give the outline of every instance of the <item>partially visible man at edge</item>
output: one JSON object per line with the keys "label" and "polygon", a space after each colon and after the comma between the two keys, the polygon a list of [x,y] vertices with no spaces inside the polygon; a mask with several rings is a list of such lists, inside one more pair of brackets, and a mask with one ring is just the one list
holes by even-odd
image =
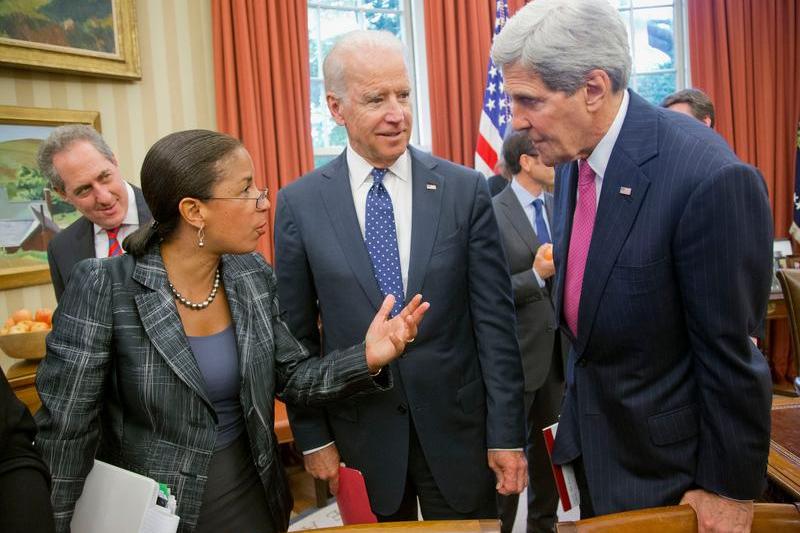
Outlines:
{"label": "partially visible man at edge", "polygon": [[121,244],[126,237],[152,218],[140,189],[122,180],[116,157],[98,132],[88,125],[74,124],[57,127],[40,146],[37,157],[40,170],[49,182],[51,187],[62,199],[75,207],[82,216],[56,235],[48,244],[48,258],[56,299],[60,299],[73,267],[81,260],[93,257],[101,258],[124,253]]}
{"label": "partially visible man at edge", "polygon": [[403,359],[386,369],[395,377],[395,388],[385,394],[348,400],[315,412],[289,407],[294,438],[305,454],[306,467],[315,477],[328,480],[335,492],[340,460],[364,473],[372,510],[381,521],[417,520],[417,498],[424,519],[496,518],[495,487],[503,494],[519,493],[526,485],[522,371],[515,333],[511,284],[485,179],[480,173],[408,147],[412,127],[410,85],[401,42],[387,32],[351,32],[338,41],[325,59],[324,70],[328,106],[335,121],[347,129],[348,147],[338,158],[282,189],[278,195],[276,219],[276,265],[279,293],[289,327],[311,352],[324,355],[355,336],[384,294],[393,293],[401,303],[405,294],[421,293],[431,305],[426,321]]}
{"label": "partially visible man at edge", "polygon": [[763,491],[770,436],[771,379],[765,359],[749,339],[765,315],[771,280],[772,222],[765,183],[756,169],[741,162],[718,135],[703,124],[651,105],[627,87],[631,66],[628,35],[617,9],[605,0],[537,0],[523,7],[507,24],[493,44],[493,60],[503,71],[506,90],[512,99],[513,127],[529,133],[545,163],[557,166],[554,219],[555,313],[571,343],[565,397],[552,459],[558,464],[573,464],[580,489],[582,515],[603,514],[639,508],[687,503],[696,510],[700,531],[748,531],[752,525],[753,501]]}

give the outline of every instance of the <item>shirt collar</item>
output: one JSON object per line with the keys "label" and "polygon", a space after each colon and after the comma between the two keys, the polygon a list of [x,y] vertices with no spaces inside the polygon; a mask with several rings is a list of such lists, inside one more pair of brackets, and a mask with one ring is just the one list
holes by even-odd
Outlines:
{"label": "shirt collar", "polygon": [[[356,152],[348,142],[346,151],[346,155],[350,178],[351,187],[354,191],[365,184],[372,185],[373,181],[371,176],[371,172],[374,167],[365,160],[361,155]],[[401,180],[406,181],[410,179],[410,168],[409,153],[407,148],[403,153],[393,164],[388,167],[390,173]]]}
{"label": "shirt collar", "polygon": [[535,196],[533,195],[519,183],[515,175],[512,180],[510,185],[513,191],[516,195],[520,202],[521,206],[527,206],[532,204],[534,200],[539,199],[544,203],[544,190],[541,191],[539,195]]}
{"label": "shirt collar", "polygon": [[626,116],[629,103],[629,94],[627,90],[623,90],[623,98],[614,120],[609,129],[597,145],[587,160],[591,168],[600,179],[604,177],[612,152],[617,140]]}
{"label": "shirt collar", "polygon": [[[128,202],[128,207],[127,212],[120,226],[133,225],[139,226],[138,208],[135,195],[132,187],[126,180],[125,187],[127,192]],[[105,231],[105,229],[96,224],[93,224],[95,234]]]}

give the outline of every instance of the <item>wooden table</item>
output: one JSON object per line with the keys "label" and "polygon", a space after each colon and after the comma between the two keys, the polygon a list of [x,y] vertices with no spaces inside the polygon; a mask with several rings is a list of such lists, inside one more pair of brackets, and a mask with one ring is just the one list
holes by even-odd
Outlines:
{"label": "wooden table", "polygon": [[410,531],[422,533],[500,533],[500,520],[445,520],[439,521],[395,522],[365,524],[315,529],[316,532],[334,532],[349,531],[364,533],[381,533],[389,531],[397,532],[402,531]]}
{"label": "wooden table", "polygon": [[772,419],[772,435],[769,454],[767,472],[770,479],[793,497],[795,501],[800,500],[800,398],[792,398],[780,396],[773,396]]}

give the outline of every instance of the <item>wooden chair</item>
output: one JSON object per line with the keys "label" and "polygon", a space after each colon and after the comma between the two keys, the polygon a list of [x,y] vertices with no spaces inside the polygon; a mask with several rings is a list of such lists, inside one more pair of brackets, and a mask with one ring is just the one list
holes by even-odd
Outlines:
{"label": "wooden chair", "polygon": [[[555,530],[559,533],[637,533],[644,531],[663,533],[693,533],[697,531],[697,520],[693,509],[687,505],[681,506],[659,507],[606,515],[574,522],[558,522]],[[800,504],[783,504],[757,503],[755,506],[752,533],[787,533],[800,531]]]}
{"label": "wooden chair", "polygon": [[[789,317],[790,332],[791,338],[791,351],[795,364],[795,368],[800,369],[800,269],[779,269],[777,273],[777,277],[780,283]],[[800,377],[796,377],[794,385],[795,391],[795,395],[800,395]]]}

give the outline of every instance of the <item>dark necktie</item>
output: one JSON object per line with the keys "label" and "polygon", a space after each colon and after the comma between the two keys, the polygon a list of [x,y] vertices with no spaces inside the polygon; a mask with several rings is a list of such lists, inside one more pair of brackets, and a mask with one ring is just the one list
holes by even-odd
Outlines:
{"label": "dark necktie", "polygon": [[535,230],[540,244],[552,243],[543,214],[543,202],[539,197],[533,201],[535,212]]}
{"label": "dark necktie", "polygon": [[365,218],[365,243],[372,262],[374,274],[383,295],[393,294],[395,298],[395,303],[390,316],[394,316],[402,310],[404,303],[404,299],[401,268],[392,202],[390,197],[382,182],[388,170],[374,168],[371,173],[374,182],[367,195]]}
{"label": "dark necktie", "polygon": [[107,232],[109,245],[108,250],[108,257],[112,257],[122,255],[123,251],[117,237],[121,226],[116,226],[118,227],[106,230]]}

